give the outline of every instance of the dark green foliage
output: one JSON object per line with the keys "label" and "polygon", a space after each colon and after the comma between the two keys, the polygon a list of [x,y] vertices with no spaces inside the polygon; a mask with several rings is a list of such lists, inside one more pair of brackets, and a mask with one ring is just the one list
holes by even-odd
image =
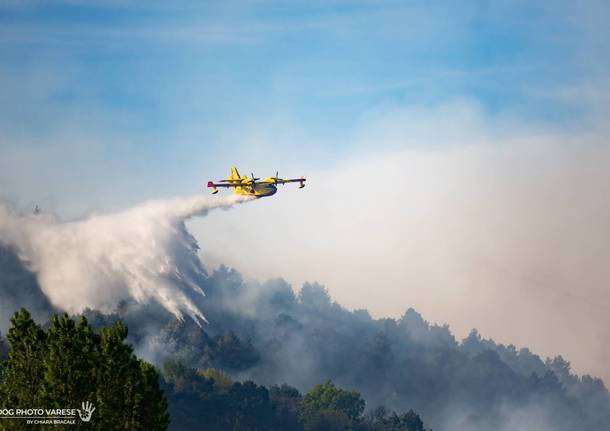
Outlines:
{"label": "dark green foliage", "polygon": [[242,383],[232,381],[228,387],[225,375],[218,383],[214,378],[205,377],[209,375],[221,375],[217,372],[199,372],[175,362],[167,362],[164,367],[164,376],[170,401],[170,409],[175,429],[201,429],[201,424],[205,424],[205,429],[210,431],[233,430],[238,431],[271,430],[278,429],[275,425],[275,412],[267,389],[250,381]]}
{"label": "dark green foliage", "polygon": [[[26,309],[22,309],[11,318],[12,326],[8,333],[9,352],[7,360],[2,363],[2,378],[0,382],[0,405],[7,408],[32,407],[79,409],[83,402],[91,402],[96,409],[90,424],[78,420],[75,429],[124,430],[164,430],[168,427],[167,403],[158,383],[158,375],[154,367],[138,359],[130,346],[124,343],[128,329],[119,321],[114,326],[103,329],[101,335],[96,334],[83,316],[77,323],[66,314],[53,317],[50,328],[45,332],[33,321]],[[20,429],[22,422],[5,420],[4,427]]]}
{"label": "dark green foliage", "polygon": [[99,368],[96,370],[99,382],[98,390],[100,394],[108,395],[100,399],[98,408],[100,416],[107,424],[120,423],[131,424],[134,419],[136,376],[139,369],[139,363],[133,356],[131,347],[123,342],[127,335],[127,328],[119,321],[115,326],[103,329],[100,344],[100,355],[102,359]]}
{"label": "dark green foliage", "polygon": [[[610,430],[610,394],[601,380],[588,376],[579,377],[573,374],[568,362],[559,357],[545,361],[527,349],[498,343],[481,337],[475,329],[462,343],[457,341],[446,325],[431,324],[411,308],[399,319],[374,319],[365,310],[349,311],[332,301],[325,288],[317,284],[306,284],[298,296],[284,280],[273,280],[263,283],[245,283],[237,271],[222,267],[201,283],[206,295],[199,304],[209,322],[203,329],[189,319],[179,321],[157,304],[122,303],[110,316],[91,309],[84,313],[94,328],[113,325],[121,319],[130,327],[129,340],[136,350],[154,354],[158,365],[171,358],[180,362],[167,367],[166,382],[162,383],[169,400],[173,428],[180,430],[220,430],[257,425],[261,430],[273,425],[274,429],[303,431],[305,425],[300,418],[301,394],[291,386],[272,386],[286,382],[304,392],[317,383],[332,379],[338,386],[357,389],[368,405],[384,405],[389,411],[382,417],[353,420],[344,411],[321,408],[309,418],[308,429],[330,429],[335,426],[358,430],[403,430],[420,426],[405,414],[393,414],[413,408],[429,426],[441,431],[458,427],[475,431],[494,429],[539,428],[567,431],[575,429]],[[263,391],[239,387],[232,393],[234,384],[226,375],[209,372],[210,366],[239,379],[251,379],[258,385],[266,385],[273,417],[271,424]],[[231,415],[231,405],[244,407],[260,405],[264,414],[235,424]]]}
{"label": "dark green foliage", "polygon": [[10,348],[8,358],[2,365],[2,381],[0,385],[0,406],[7,408],[20,404],[31,406],[35,406],[38,400],[38,396],[44,373],[44,365],[47,355],[46,334],[33,320],[27,310],[22,309],[11,318],[11,327],[8,332],[7,337]]}
{"label": "dark green foliage", "polygon": [[344,412],[326,409],[324,410],[317,411],[310,416],[303,418],[304,426],[304,431],[336,431],[353,430],[356,424]]}
{"label": "dark green foliage", "polygon": [[181,430],[194,430],[201,429],[203,423],[207,430],[214,431],[222,429],[225,416],[229,414],[227,395],[225,391],[215,387],[214,382],[199,375],[196,370],[186,367],[179,363],[165,363],[163,374],[165,382],[164,391],[168,397],[172,429]]}
{"label": "dark green foliage", "polygon": [[91,385],[94,370],[100,365],[100,359],[96,351],[96,347],[99,342],[99,338],[93,331],[83,316],[77,325],[68,315],[54,316],[50,328],[46,334],[46,352],[42,370],[43,374],[38,399],[41,405],[51,408],[64,408],[68,406],[79,406],[84,401],[94,401],[96,388]]}
{"label": "dark green foliage", "polygon": [[275,410],[275,422],[279,429],[289,431],[300,431],[303,429],[303,425],[299,419],[298,414],[302,398],[301,394],[297,389],[286,384],[282,384],[281,386],[273,385],[269,390],[270,399],[274,406]]}
{"label": "dark green foliage", "polygon": [[203,287],[208,295],[202,303],[210,322],[206,332],[221,334],[231,331],[240,339],[249,341],[258,354],[259,360],[239,374],[254,378],[257,383],[274,384],[286,382],[302,390],[329,378],[345,387],[357,389],[368,404],[385,406],[389,409],[401,411],[411,407],[436,429],[451,429],[457,419],[462,427],[477,431],[508,426],[520,417],[539,410],[544,417],[541,423],[548,428],[564,431],[577,428],[592,429],[610,429],[610,395],[601,381],[596,385],[571,373],[568,362],[557,358],[545,361],[525,348],[518,349],[511,345],[505,346],[482,338],[475,330],[460,344],[446,325],[431,324],[413,309],[408,309],[400,319],[374,319],[363,310],[351,312],[334,303],[325,288],[315,283],[305,284],[296,297],[287,294],[286,282],[271,280],[263,284],[243,282],[237,271],[222,267],[206,280]]}
{"label": "dark green foliage", "polygon": [[[211,367],[268,386],[277,421],[283,421],[284,429],[300,429],[294,423],[284,422],[295,419],[290,409],[275,404],[271,386],[285,382],[303,391],[329,379],[343,387],[357,389],[369,405],[381,405],[400,412],[413,408],[435,430],[451,429],[457,420],[463,428],[478,431],[512,426],[515,419],[535,411],[541,412],[543,426],[561,431],[576,429],[610,429],[610,396],[603,382],[574,376],[566,361],[557,358],[545,361],[525,348],[519,349],[484,339],[475,330],[462,342],[457,341],[446,325],[431,324],[413,309],[408,309],[400,319],[373,319],[364,309],[350,312],[334,302],[324,287],[316,283],[306,284],[297,296],[284,280],[270,280],[264,283],[245,283],[237,271],[222,266],[201,284],[206,296],[199,304],[209,322],[202,329],[189,319],[179,322],[166,312],[151,305],[123,304],[114,315],[104,317],[98,313],[96,320],[123,318],[132,331],[130,337],[136,347],[148,352],[150,335],[154,333],[154,345],[165,348],[157,357],[159,363],[172,358],[191,368],[204,370]],[[320,413],[318,419],[324,423],[341,423],[340,415]],[[194,415],[184,410],[184,416]]]}
{"label": "dark green foliage", "polygon": [[[394,427],[387,425],[389,420],[384,416],[362,418],[365,404],[357,392],[344,390],[336,386],[331,381],[316,386],[303,397],[297,389],[288,385],[272,386],[269,390],[250,381],[242,382],[232,382],[227,386],[227,376],[217,370],[196,371],[179,363],[171,361],[165,364],[163,373],[172,416],[172,428],[178,430],[194,430],[203,429],[210,431],[341,431],[349,430],[360,431],[424,431],[422,420],[412,411],[398,417],[394,412],[390,418],[396,418]],[[206,377],[217,375],[224,382],[220,384],[212,377]]]}
{"label": "dark green foliage", "polygon": [[406,414],[398,415],[394,412],[389,413],[385,408],[380,407],[369,413],[367,420],[368,428],[372,431],[425,431],[423,422],[419,416],[413,410],[409,410]]}
{"label": "dark green foliage", "polygon": [[310,417],[316,413],[330,411],[342,413],[347,419],[355,421],[360,419],[365,407],[365,403],[357,391],[347,391],[337,387],[330,380],[322,384],[318,384],[304,397],[301,408],[301,415],[305,418]]}
{"label": "dark green foliage", "polygon": [[142,360],[138,360],[140,371],[137,376],[136,389],[136,395],[134,408],[135,418],[135,429],[148,430],[162,430],[166,429],[169,422],[168,405],[164,394],[159,385],[159,374],[154,366]]}
{"label": "dark green foliage", "polygon": [[238,430],[251,431],[270,429],[275,429],[273,410],[268,391],[265,387],[257,385],[249,380],[243,383],[235,382],[231,388],[229,395],[230,410],[232,413],[227,417],[230,430]]}
{"label": "dark green foliage", "polygon": [[116,428],[116,424],[125,424],[123,429],[156,430],[167,428],[168,418],[166,411],[166,402],[158,384],[158,376],[154,367],[136,358],[130,345],[123,343],[128,334],[127,327],[119,320],[114,326],[102,329],[99,347],[100,363],[96,370],[98,384],[96,393],[99,406],[99,415],[103,424],[108,428],[112,427]]}

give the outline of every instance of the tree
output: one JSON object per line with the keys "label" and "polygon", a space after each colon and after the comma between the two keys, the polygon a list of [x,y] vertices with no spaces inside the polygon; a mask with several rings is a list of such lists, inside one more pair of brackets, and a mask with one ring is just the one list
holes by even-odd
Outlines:
{"label": "tree", "polygon": [[98,403],[100,422],[101,429],[117,429],[117,424],[123,424],[121,429],[138,430],[159,430],[166,429],[169,422],[169,416],[165,413],[167,405],[163,395],[158,386],[158,376],[156,370],[135,357],[132,347],[124,342],[128,334],[128,328],[119,320],[114,326],[102,330],[99,348],[100,362],[95,371],[97,375],[96,399]]}
{"label": "tree", "polygon": [[[51,326],[46,333],[33,320],[27,310],[22,309],[11,318],[12,325],[8,333],[9,349],[8,358],[2,365],[2,378],[0,382],[0,406],[7,408],[80,408],[83,403],[90,403],[95,409],[95,415],[90,423],[77,421],[76,428],[104,430],[164,430],[168,427],[167,403],[159,385],[157,372],[153,366],[136,358],[131,347],[124,343],[128,330],[120,321],[111,327],[103,329],[101,336],[97,335],[83,316],[77,323],[66,314],[53,317]],[[7,429],[21,429],[23,422],[6,420],[2,425]]]}
{"label": "tree", "polygon": [[278,429],[286,431],[301,431],[303,426],[299,419],[298,414],[300,404],[302,400],[302,396],[299,391],[295,388],[286,384],[279,386],[275,385],[270,387],[269,392],[270,400],[274,406],[275,416],[275,423]]}
{"label": "tree", "polygon": [[219,392],[224,393],[228,393],[232,387],[233,383],[230,376],[222,371],[215,368],[208,368],[204,370],[197,370],[197,374],[200,376],[213,381],[214,386]]}
{"label": "tree", "polygon": [[424,426],[423,422],[419,416],[411,408],[407,413],[400,416],[400,421],[405,427],[407,431],[424,431]]}
{"label": "tree", "polygon": [[343,423],[343,416],[350,421],[358,421],[361,417],[365,407],[365,403],[358,391],[349,391],[336,387],[329,379],[326,383],[317,385],[309,392],[305,396],[302,402],[301,409],[301,416],[305,421],[307,430],[307,422],[320,417],[327,419],[323,419],[335,423]]}
{"label": "tree", "polygon": [[94,401],[96,388],[92,384],[92,371],[98,367],[98,356],[96,350],[99,337],[95,334],[85,318],[81,317],[78,325],[65,313],[62,317],[54,316],[46,337],[46,354],[43,364],[43,373],[39,398],[42,405],[49,408],[66,408],[66,406],[79,406],[84,401]]}
{"label": "tree", "polygon": [[37,405],[39,389],[42,380],[44,359],[47,353],[46,334],[33,320],[29,312],[23,308],[11,318],[11,327],[8,332],[7,337],[9,345],[8,359],[2,365],[2,379],[0,387],[0,407],[11,408],[16,405],[33,406]]}
{"label": "tree", "polygon": [[344,412],[325,409],[316,412],[310,416],[304,419],[304,431],[339,431],[352,430],[355,424]]}
{"label": "tree", "polygon": [[399,416],[394,412],[389,413],[385,408],[381,406],[370,412],[367,416],[368,429],[375,431],[425,431],[423,422],[419,416],[411,409],[406,413]]}
{"label": "tree", "polygon": [[168,393],[172,402],[172,414],[176,416],[175,425],[177,429],[201,429],[203,423],[206,431],[252,431],[281,430],[274,423],[274,409],[267,389],[250,381],[233,383],[228,376],[219,370],[209,369],[204,371],[186,367],[178,362],[167,362],[164,367],[164,378],[168,385]]}
{"label": "tree", "polygon": [[134,423],[138,425],[140,430],[165,430],[169,423],[168,404],[163,392],[159,385],[159,376],[154,366],[142,360],[138,360],[140,370],[136,385],[136,399],[134,404],[135,419]]}
{"label": "tree", "polygon": [[175,429],[201,429],[201,424],[205,424],[207,431],[224,430],[222,422],[228,407],[228,396],[216,389],[214,380],[203,377],[195,369],[185,366],[181,362],[167,361],[163,368],[163,378],[165,382],[166,392],[170,400],[169,407]]}
{"label": "tree", "polygon": [[234,431],[259,431],[272,429],[273,413],[268,391],[264,386],[260,386],[250,381],[242,383],[237,382],[233,384],[229,395],[230,399],[230,413],[227,418],[230,425],[230,429]]}

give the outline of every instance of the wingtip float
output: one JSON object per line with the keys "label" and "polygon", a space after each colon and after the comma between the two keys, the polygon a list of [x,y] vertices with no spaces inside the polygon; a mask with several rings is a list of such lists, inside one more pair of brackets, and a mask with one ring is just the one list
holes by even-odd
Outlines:
{"label": "wingtip float", "polygon": [[304,188],[306,179],[305,177],[290,179],[280,179],[277,171],[275,176],[263,179],[257,178],[252,173],[250,177],[240,175],[236,167],[231,167],[231,174],[229,178],[221,180],[217,183],[209,180],[207,187],[212,189],[212,194],[217,194],[220,188],[234,188],[234,193],[238,195],[245,195],[259,197],[273,196],[277,191],[277,185],[289,183],[299,183],[299,188]]}

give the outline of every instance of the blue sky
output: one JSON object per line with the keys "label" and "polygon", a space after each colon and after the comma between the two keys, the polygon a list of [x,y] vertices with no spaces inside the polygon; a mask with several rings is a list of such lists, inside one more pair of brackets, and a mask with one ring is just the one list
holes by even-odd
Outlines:
{"label": "blue sky", "polygon": [[[602,2],[544,2],[317,1],[299,2],[267,1],[171,2],[9,1],[0,5],[0,148],[13,171],[24,158],[32,167],[0,175],[4,195],[27,203],[38,198],[69,213],[80,209],[67,201],[75,196],[88,204],[79,210],[113,208],[144,197],[192,192],[211,176],[222,176],[231,162],[249,166],[258,172],[328,166],[346,158],[353,150],[354,134],[370,115],[392,109],[413,108],[431,109],[459,99],[475,103],[487,119],[511,117],[528,126],[546,128],[586,127],[593,108],[589,97],[579,97],[583,87],[607,77],[607,6]],[[95,203],[86,198],[94,188],[97,192]],[[374,152],[383,147],[383,142],[376,142]]]}

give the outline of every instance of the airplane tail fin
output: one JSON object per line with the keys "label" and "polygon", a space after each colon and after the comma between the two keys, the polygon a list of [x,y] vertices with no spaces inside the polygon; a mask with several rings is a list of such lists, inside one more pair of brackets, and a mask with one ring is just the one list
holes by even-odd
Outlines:
{"label": "airplane tail fin", "polygon": [[239,179],[241,178],[239,173],[236,167],[234,165],[231,169],[231,174],[230,179]]}

